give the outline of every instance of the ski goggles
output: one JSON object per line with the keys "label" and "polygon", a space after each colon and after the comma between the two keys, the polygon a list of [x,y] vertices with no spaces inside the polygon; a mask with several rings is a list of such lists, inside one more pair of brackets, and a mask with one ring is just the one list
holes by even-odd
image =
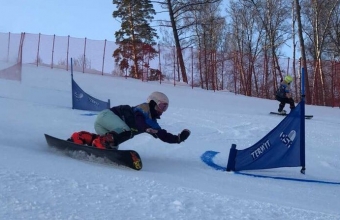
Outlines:
{"label": "ski goggles", "polygon": [[168,103],[160,103],[155,106],[156,111],[162,112],[162,113],[166,111],[168,107]]}

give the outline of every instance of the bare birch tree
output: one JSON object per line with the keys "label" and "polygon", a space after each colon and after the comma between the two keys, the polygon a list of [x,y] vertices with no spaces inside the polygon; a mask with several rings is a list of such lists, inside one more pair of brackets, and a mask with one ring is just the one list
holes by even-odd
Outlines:
{"label": "bare birch tree", "polygon": [[189,24],[184,22],[187,20],[186,16],[186,12],[192,10],[193,6],[198,5],[205,5],[220,1],[222,0],[161,0],[157,1],[151,1],[160,5],[164,9],[168,11],[169,15],[169,21],[163,21],[164,25],[163,26],[172,28],[173,35],[175,43],[177,57],[180,68],[183,81],[184,82],[188,83],[188,80],[183,55],[182,53],[183,45],[182,45],[186,38],[191,36],[187,36],[180,38],[181,33],[183,34],[190,26],[195,24]]}
{"label": "bare birch tree", "polygon": [[[313,0],[304,2],[304,13],[306,20],[307,24],[305,30],[305,34],[309,37],[307,37],[311,56],[315,62],[314,67],[314,75],[312,87],[314,92],[313,96],[312,103],[316,104],[316,103],[325,105],[326,100],[327,86],[325,82],[325,74],[323,70],[322,62],[323,54],[326,50],[327,41],[327,37],[331,27],[331,19],[336,9],[339,5],[339,0]],[[318,81],[320,84],[319,89],[316,88]],[[318,91],[321,91],[320,98]]]}
{"label": "bare birch tree", "polygon": [[223,40],[223,32],[225,28],[225,18],[220,15],[220,2],[204,5],[196,5],[191,11],[187,13],[188,17],[192,18],[192,21],[187,21],[190,23],[195,23],[195,25],[190,28],[192,30],[194,38],[192,40],[193,44],[195,44],[198,50],[197,56],[199,73],[200,73],[201,85],[202,88],[211,89],[217,89],[218,77],[217,61],[219,50],[219,46]]}
{"label": "bare birch tree", "polygon": [[256,11],[252,4],[248,2],[231,1],[229,9],[227,9],[228,16],[230,17],[230,22],[229,24],[233,33],[233,40],[234,44],[233,47],[234,54],[232,55],[237,57],[236,61],[238,62],[237,71],[239,74],[240,84],[241,90],[243,94],[251,96],[253,91],[252,85],[255,85],[255,91],[258,96],[259,92],[258,84],[259,78],[257,77],[262,75],[262,79],[266,78],[266,74],[256,74],[255,69],[256,61],[262,49],[264,42],[264,31],[262,23],[258,21],[258,17],[256,15]]}
{"label": "bare birch tree", "polygon": [[271,57],[272,62],[273,84],[274,89],[276,90],[277,86],[276,78],[279,76],[281,79],[283,78],[282,73],[283,72],[278,60],[279,56],[279,49],[289,38],[290,29],[287,21],[290,16],[290,11],[288,6],[287,8],[287,1],[283,0],[245,0],[252,3],[255,8],[257,12],[257,16],[261,21],[263,23],[263,27],[266,33],[266,38],[268,45],[266,45],[264,49],[269,49],[269,53]]}

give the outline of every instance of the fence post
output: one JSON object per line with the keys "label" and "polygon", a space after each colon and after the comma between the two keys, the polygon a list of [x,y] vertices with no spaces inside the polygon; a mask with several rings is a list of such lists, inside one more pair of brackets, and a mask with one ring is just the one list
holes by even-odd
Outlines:
{"label": "fence post", "polygon": [[160,85],[161,83],[162,74],[161,67],[161,57],[160,46],[158,43],[158,47],[159,59],[159,69],[160,73],[159,75]]}
{"label": "fence post", "polygon": [[20,69],[22,65],[22,63],[23,47],[25,35],[25,32],[21,33],[20,45],[19,47],[18,58],[17,63],[21,64],[20,65]]}
{"label": "fence post", "polygon": [[52,57],[51,68],[53,69],[54,55],[55,40],[55,35],[54,33],[53,38],[52,52]]}
{"label": "fence post", "polygon": [[[340,62],[336,62],[335,67],[335,72],[336,82],[335,80],[337,88],[337,89],[339,93],[340,87],[340,76],[336,73],[338,73],[338,65],[340,65]],[[338,103],[340,109],[340,94],[338,94]]]}
{"label": "fence post", "polygon": [[335,107],[335,99],[334,95],[335,91],[334,80],[334,60],[332,60],[331,63],[331,88],[332,94],[331,92],[332,99],[331,97],[332,101],[332,107]]}
{"label": "fence post", "polygon": [[7,62],[9,62],[9,57],[10,43],[10,36],[11,36],[9,31],[8,40],[8,46],[7,50],[8,48],[7,55]]}
{"label": "fence post", "polygon": [[[338,93],[340,89],[340,76],[336,73],[338,73],[338,67],[340,64],[339,62],[336,62],[335,68],[335,72],[336,82]],[[340,109],[340,94],[338,94],[338,103]]]}
{"label": "fence post", "polygon": [[39,62],[39,57],[40,49],[40,45],[41,33],[39,33],[38,41],[37,56],[36,64],[38,68]]}
{"label": "fence post", "polygon": [[85,52],[86,54],[86,42],[87,38],[85,37],[84,45],[84,49],[83,62],[83,72],[84,74],[85,67],[86,57]]}
{"label": "fence post", "polygon": [[106,41],[107,41],[105,38],[104,45],[103,56],[102,69],[102,74],[103,76],[104,67],[105,59],[106,45]]}
{"label": "fence post", "polygon": [[67,52],[66,65],[66,69],[68,72],[68,66],[69,66],[68,62],[69,56],[69,45],[70,35],[68,35],[67,48]]}
{"label": "fence post", "polygon": [[287,71],[287,75],[291,75],[289,72],[289,67],[290,61],[290,57],[288,57],[288,62]]}
{"label": "fence post", "polygon": [[147,78],[146,78],[148,82],[149,75],[150,63],[150,48],[148,48],[148,54],[149,56],[147,58],[147,69],[146,74],[147,72]]}
{"label": "fence post", "polygon": [[193,46],[192,48],[191,46],[191,51],[192,57],[191,55],[192,61],[192,68],[191,75],[192,81],[191,79],[192,83],[191,82],[192,85],[192,90],[194,88],[193,83],[193,77],[194,63]]}
{"label": "fence post", "polygon": [[145,58],[144,53],[144,46],[143,45],[141,46],[142,50],[142,63],[140,69],[141,67],[141,74],[142,80],[144,83],[144,62]]}
{"label": "fence post", "polygon": [[177,50],[176,52],[176,46],[174,46],[174,72],[173,70],[174,76],[174,87],[176,84],[175,80],[176,76],[176,54]]}
{"label": "fence post", "polygon": [[222,53],[220,54],[218,59],[221,59],[218,61],[221,61],[221,89],[223,92],[224,88],[224,64],[225,60],[224,56],[224,52],[220,52]]}

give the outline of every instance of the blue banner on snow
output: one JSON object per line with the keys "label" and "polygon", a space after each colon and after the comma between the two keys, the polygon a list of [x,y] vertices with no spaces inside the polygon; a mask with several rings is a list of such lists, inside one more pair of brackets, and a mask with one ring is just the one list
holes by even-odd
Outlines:
{"label": "blue banner on snow", "polygon": [[252,146],[243,150],[237,150],[236,145],[232,145],[229,156],[227,168],[227,171],[256,170],[254,169],[265,169],[283,167],[291,167],[304,166],[305,161],[304,152],[304,141],[301,143],[301,120],[305,120],[302,109],[303,103],[300,102],[293,111],[280,122],[277,126],[258,142]]}
{"label": "blue banner on snow", "polygon": [[84,92],[74,80],[72,76],[72,108],[75,109],[83,110],[96,111],[102,111],[102,110],[110,108],[110,100],[107,102],[102,101],[95,98],[91,96]]}

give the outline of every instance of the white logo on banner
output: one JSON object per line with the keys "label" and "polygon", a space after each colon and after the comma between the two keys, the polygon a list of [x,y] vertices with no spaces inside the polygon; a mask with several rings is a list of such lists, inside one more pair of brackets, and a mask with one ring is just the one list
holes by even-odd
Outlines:
{"label": "white logo on banner", "polygon": [[83,93],[74,92],[74,96],[79,99],[83,98],[84,94],[83,96]]}
{"label": "white logo on banner", "polygon": [[294,130],[292,130],[288,135],[283,133],[283,131],[280,135],[280,138],[283,143],[287,146],[287,148],[291,147],[296,136],[296,131]]}

